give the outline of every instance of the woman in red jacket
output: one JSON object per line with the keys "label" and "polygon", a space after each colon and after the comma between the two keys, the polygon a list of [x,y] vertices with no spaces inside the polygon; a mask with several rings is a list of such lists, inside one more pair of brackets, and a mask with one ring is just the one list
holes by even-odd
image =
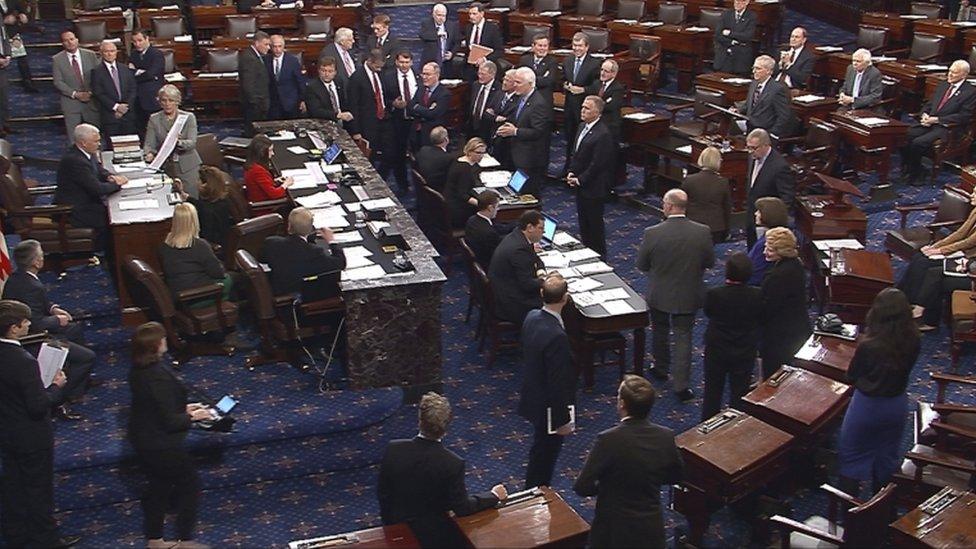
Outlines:
{"label": "woman in red jacket", "polygon": [[[287,197],[287,188],[292,185],[293,181],[291,177],[281,177],[275,178],[271,170],[271,160],[274,155],[273,143],[266,135],[257,135],[252,140],[247,150],[245,165],[244,181],[248,201],[252,203],[279,199]],[[253,212],[257,215],[269,212]]]}

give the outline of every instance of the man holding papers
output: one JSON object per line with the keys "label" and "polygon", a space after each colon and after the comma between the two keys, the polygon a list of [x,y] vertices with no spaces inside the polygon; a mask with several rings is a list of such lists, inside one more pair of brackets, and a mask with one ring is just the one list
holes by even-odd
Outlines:
{"label": "man holding papers", "polygon": [[456,53],[464,53],[467,57],[467,64],[464,70],[464,79],[470,82],[476,79],[476,67],[485,59],[497,62],[502,56],[504,52],[504,40],[500,28],[494,22],[485,20],[485,6],[478,2],[473,2],[468,9],[469,24],[461,35],[460,50]]}

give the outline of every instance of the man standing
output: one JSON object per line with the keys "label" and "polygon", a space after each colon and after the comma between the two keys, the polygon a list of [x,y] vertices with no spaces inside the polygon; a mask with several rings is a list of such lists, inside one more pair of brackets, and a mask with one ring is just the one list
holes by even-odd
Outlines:
{"label": "man standing", "polygon": [[531,68],[536,73],[536,90],[545,97],[551,105],[554,91],[561,73],[558,63],[554,57],[550,55],[550,39],[546,33],[540,33],[533,38],[532,45],[532,51],[523,55],[520,59],[518,66]]}
{"label": "man standing", "polygon": [[270,107],[269,86],[269,74],[264,60],[270,49],[270,36],[262,31],[258,31],[253,36],[252,45],[238,52],[238,66],[240,86],[240,99],[245,130],[248,135],[254,135],[253,122],[267,120]]}
{"label": "man standing", "polygon": [[495,117],[494,112],[497,108],[502,94],[499,83],[496,79],[497,67],[495,63],[490,61],[486,61],[478,67],[476,80],[471,87],[470,99],[468,111],[468,128],[467,133],[468,137],[481,137],[486,143],[490,142],[495,130]]}
{"label": "man standing", "polygon": [[79,41],[71,30],[62,32],[61,41],[64,49],[53,56],[52,62],[53,82],[60,95],[60,105],[65,121],[66,134],[69,143],[73,143],[73,132],[76,126],[83,122],[94,125],[100,124],[96,102],[92,100],[90,77],[92,69],[98,64],[98,57],[93,51],[79,47]]}
{"label": "man standing", "polygon": [[624,105],[626,90],[623,84],[618,81],[616,77],[619,71],[619,65],[615,60],[607,59],[602,64],[600,69],[599,78],[586,88],[586,93],[601,98],[604,104],[601,117],[609,129],[614,141],[614,153],[621,138],[622,115],[621,110]]}
{"label": "man standing", "polygon": [[491,259],[502,238],[501,234],[495,224],[494,219],[497,213],[500,198],[497,192],[489,189],[481,192],[477,197],[478,205],[478,211],[467,220],[465,227],[465,241],[472,251],[478,264],[487,272],[490,267]]}
{"label": "man standing", "polygon": [[863,48],[855,51],[852,55],[852,65],[847,69],[844,81],[839,94],[839,103],[851,109],[860,109],[871,108],[882,99],[883,93],[882,73],[872,65],[871,51]]}
{"label": "man standing", "polygon": [[464,74],[464,80],[471,82],[475,80],[477,65],[481,63],[472,64],[466,61],[470,58],[472,46],[479,45],[492,50],[484,59],[496,62],[504,56],[504,41],[502,33],[498,25],[485,19],[485,6],[479,2],[473,2],[469,7],[468,12],[469,24],[461,35],[461,41],[459,45],[459,50],[454,54],[462,53],[466,56]]}
{"label": "man standing", "polygon": [[538,197],[546,174],[548,154],[547,146],[552,122],[552,106],[539,94],[535,92],[535,73],[527,67],[521,67],[515,71],[514,85],[517,96],[514,109],[503,124],[496,130],[496,135],[507,141],[508,150],[515,168],[523,171],[528,177],[523,192]]}
{"label": "man standing", "polygon": [[348,83],[352,76],[357,70],[359,66],[352,57],[351,52],[355,42],[353,30],[343,27],[336,30],[333,44],[324,47],[319,56],[320,59],[324,57],[331,57],[336,60],[338,69],[336,78],[339,84],[343,87],[347,87]]}
{"label": "man standing", "polygon": [[164,83],[165,62],[163,53],[151,45],[149,38],[145,31],[137,30],[132,32],[132,43],[133,47],[129,61],[129,68],[133,70],[137,86],[137,122],[140,135],[145,134],[149,116],[161,108],[158,102],[157,94]]}
{"label": "man standing", "polygon": [[[496,133],[499,127],[513,117],[520,98],[515,92],[515,73],[517,69],[512,68],[506,71],[503,76],[501,84],[501,92],[498,106],[494,112],[495,118],[495,133],[491,143],[491,153],[501,164],[505,169],[514,170],[514,164],[511,157],[511,139],[502,138]],[[546,165],[548,165],[548,138],[545,147],[547,151]]]}
{"label": "man standing", "polygon": [[774,77],[778,81],[789,88],[798,89],[805,89],[813,69],[815,60],[814,55],[810,48],[806,48],[807,34],[806,29],[802,27],[797,27],[790,33],[789,44],[790,48],[781,52]]}
{"label": "man standing", "polygon": [[537,210],[528,210],[520,216],[517,226],[500,243],[491,258],[488,273],[491,283],[496,315],[499,319],[521,325],[529,311],[541,307],[540,290],[542,286],[542,277],[546,274],[542,262],[536,252],[535,245],[541,240],[543,233],[543,215]]}
{"label": "man standing", "polygon": [[315,118],[334,121],[340,124],[351,134],[356,133],[355,126],[355,121],[349,109],[349,103],[345,89],[335,80],[337,69],[335,59],[328,57],[319,60],[317,70],[318,78],[310,82],[304,91],[304,102],[306,106],[307,114],[310,118]]}
{"label": "man standing", "polygon": [[440,83],[440,67],[436,63],[430,62],[423,66],[421,74],[422,85],[417,89],[407,108],[408,114],[414,119],[412,143],[412,149],[415,151],[424,146],[429,144],[431,130],[435,127],[445,125],[450,99],[450,94]]}
{"label": "man standing", "polygon": [[0,494],[0,526],[5,544],[9,547],[69,547],[81,541],[79,536],[62,537],[54,520],[53,477],[54,441],[49,410],[61,400],[62,389],[67,381],[64,373],[59,371],[49,387],[43,388],[38,362],[22,346],[19,340],[29,333],[31,312],[28,306],[15,301],[1,300],[0,305],[0,382],[0,456],[2,460],[2,490]]}
{"label": "man standing", "polygon": [[92,71],[91,76],[92,92],[99,107],[100,117],[100,126],[106,137],[137,134],[135,108],[137,96],[137,85],[133,71],[126,66],[117,62],[118,49],[115,43],[109,40],[103,40],[100,49],[102,60]]}
{"label": "man standing", "polygon": [[[715,260],[711,234],[708,227],[686,218],[687,194],[679,189],[671,189],[663,197],[664,221],[647,229],[638,252],[637,265],[639,270],[648,274],[649,283],[647,299],[652,321],[654,366],[650,372],[657,380],[667,380],[672,370],[674,375],[673,388],[678,399],[685,403],[695,397],[689,386],[692,346],[692,329],[696,312],[701,307],[704,294],[703,272],[713,265]],[[674,367],[672,368],[670,335],[673,328],[675,347]]]}
{"label": "man standing", "polygon": [[543,308],[530,311],[522,324],[521,337],[523,356],[523,377],[518,412],[520,416],[530,421],[533,428],[533,441],[530,450],[525,482],[526,489],[538,486],[551,486],[556,463],[564,437],[575,431],[576,376],[570,346],[561,315],[563,309],[568,301],[568,284],[559,274],[551,274],[542,283]]}
{"label": "man standing", "polygon": [[269,117],[273,120],[297,118],[305,109],[302,100],[303,93],[306,86],[306,80],[297,57],[289,54],[285,51],[285,41],[283,35],[272,35],[270,39],[271,49],[271,55],[266,58],[267,68],[269,75]]}
{"label": "man standing", "polygon": [[563,89],[565,93],[564,112],[564,134],[566,141],[567,159],[572,146],[570,141],[577,133],[582,105],[586,92],[586,88],[598,80],[601,62],[588,54],[589,46],[589,39],[587,35],[581,32],[576,32],[572,40],[572,49],[573,55],[567,57],[563,62]]}
{"label": "man standing", "polygon": [[409,189],[409,182],[407,176],[407,154],[409,149],[413,120],[408,112],[407,107],[419,88],[419,77],[413,69],[413,54],[408,50],[404,49],[396,53],[395,64],[395,69],[387,72],[386,76],[390,80],[389,87],[394,90],[391,114],[394,138],[392,163],[394,175],[401,189]]}
{"label": "man standing", "polygon": [[400,52],[403,48],[399,38],[390,33],[391,20],[388,14],[382,13],[378,13],[373,17],[371,27],[373,31],[373,35],[367,37],[367,51],[378,49],[382,51],[384,61],[383,68],[384,70],[393,68],[395,61],[394,56]]}
{"label": "man standing", "polygon": [[620,421],[618,425],[600,433],[573,487],[579,496],[597,496],[596,509],[588,543],[589,547],[631,547],[664,548],[666,544],[663,515],[660,503],[660,486],[678,483],[683,475],[683,461],[675,443],[675,433],[646,419],[655,401],[655,390],[645,378],[627,374],[618,389],[616,408]]}
{"label": "man standing", "polygon": [[392,155],[393,138],[390,112],[394,90],[389,89],[389,83],[382,77],[383,55],[380,50],[374,49],[370,53],[362,68],[356,71],[349,82],[349,96],[351,100],[353,117],[356,121],[357,133],[353,134],[355,140],[366,139],[373,154],[371,160],[381,177],[387,178],[392,167],[389,161]]}
{"label": "man standing", "polygon": [[450,71],[446,70],[449,65],[458,42],[460,33],[457,22],[447,20],[447,7],[443,4],[437,4],[433,7],[431,17],[423,20],[418,37],[423,43],[423,48],[421,56],[421,65],[425,65],[430,62],[434,62],[441,66],[443,75],[448,76]]}
{"label": "man standing", "polygon": [[733,10],[727,10],[723,13],[719,23],[715,30],[713,70],[743,75],[749,73],[749,62],[753,54],[752,40],[754,39],[757,26],[757,16],[751,11],[746,9],[750,0],[733,0]]}
{"label": "man standing", "polygon": [[755,220],[755,203],[759,198],[767,196],[780,198],[788,208],[792,210],[795,190],[795,180],[789,164],[781,154],[772,148],[770,136],[766,130],[756,128],[747,135],[746,146],[751,156],[746,175],[747,187],[747,244],[750,249],[757,239]]}
{"label": "man standing", "polygon": [[749,118],[746,123],[747,130],[761,128],[778,137],[787,137],[793,132],[795,119],[789,104],[788,91],[784,85],[772,78],[772,72],[777,62],[768,56],[763,55],[756,58],[752,70],[754,79],[750,86],[745,100],[738,102],[734,108]]}
{"label": "man standing", "polygon": [[584,100],[581,112],[582,124],[572,144],[567,183],[578,191],[576,199],[580,234],[582,243],[597,252],[603,257],[607,257],[604,219],[604,200],[613,180],[614,171],[615,143],[601,116],[604,109],[603,99],[593,95]]}

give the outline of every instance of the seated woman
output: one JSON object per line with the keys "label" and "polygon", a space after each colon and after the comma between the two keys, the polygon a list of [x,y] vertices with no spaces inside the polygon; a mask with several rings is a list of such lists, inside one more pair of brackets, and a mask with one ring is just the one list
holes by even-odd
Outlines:
{"label": "seated woman", "polygon": [[[961,227],[946,237],[930,245],[924,247],[911,258],[908,267],[896,286],[905,293],[910,303],[914,305],[913,315],[921,318],[920,330],[924,332],[936,329],[939,325],[946,298],[955,290],[967,290],[971,288],[971,283],[968,277],[956,277],[944,275],[944,260],[940,257],[962,252],[967,256],[976,255],[976,209],[975,207]],[[976,206],[976,191],[970,196],[970,203]]]}
{"label": "seated woman", "polygon": [[[181,203],[175,207],[171,229],[164,242],[159,248],[159,256],[166,282],[174,296],[182,291],[223,282],[223,299],[229,299],[231,287],[231,279],[226,273],[222,264],[215,255],[209,243],[199,237],[199,223],[195,207],[188,203]],[[203,301],[192,306],[206,306],[213,302]]]}
{"label": "seated woman", "polygon": [[479,177],[480,169],[478,164],[487,151],[487,146],[481,138],[476,137],[468,140],[463,149],[463,154],[449,167],[444,191],[444,195],[453,228],[464,228],[468,218],[477,212],[477,199],[474,192],[475,187],[480,186]]}
{"label": "seated woman", "polygon": [[765,380],[784,364],[791,364],[796,353],[803,345],[812,332],[807,306],[808,301],[805,269],[798,258],[797,240],[788,228],[778,227],[766,231],[765,259],[772,263],[761,285],[762,311],[761,341],[759,351],[762,362],[762,375]]}
{"label": "seated woman", "polygon": [[[264,134],[253,137],[247,149],[244,167],[244,181],[247,199],[252,203],[286,198],[288,194],[286,189],[293,184],[293,179],[289,177],[274,177],[273,172],[272,159],[275,155],[273,142]],[[275,209],[266,209],[253,212],[255,216],[270,213],[274,213]]]}
{"label": "seated woman", "polygon": [[[788,208],[782,200],[776,197],[764,197],[756,200],[755,209],[755,221],[757,227],[762,227],[767,230],[778,227],[786,227],[789,222]],[[766,239],[764,233],[758,237],[755,244],[749,251],[748,255],[752,263],[752,274],[747,284],[760,287],[768,269],[773,264],[766,259],[764,251]]]}
{"label": "seated woman", "polygon": [[201,238],[212,244],[224,246],[228,234],[236,221],[232,215],[228,184],[229,175],[214,166],[202,166],[199,171],[200,184],[199,191],[199,198],[184,196],[184,200],[189,201],[197,210]]}
{"label": "seated woman", "polygon": [[697,162],[703,171],[687,176],[680,187],[688,194],[687,218],[710,227],[714,244],[723,242],[727,239],[731,215],[731,189],[729,180],[719,174],[722,161],[721,153],[717,147],[706,147],[700,155]]}

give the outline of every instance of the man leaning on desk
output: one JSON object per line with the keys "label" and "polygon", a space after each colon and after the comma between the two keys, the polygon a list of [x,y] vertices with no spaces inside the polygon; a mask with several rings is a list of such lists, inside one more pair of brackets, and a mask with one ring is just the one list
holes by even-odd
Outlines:
{"label": "man leaning on desk", "polygon": [[883,92],[882,75],[880,71],[872,65],[871,51],[862,48],[855,51],[852,55],[852,62],[846,73],[844,82],[840,90],[838,102],[842,105],[854,110],[874,107],[882,98]]}

